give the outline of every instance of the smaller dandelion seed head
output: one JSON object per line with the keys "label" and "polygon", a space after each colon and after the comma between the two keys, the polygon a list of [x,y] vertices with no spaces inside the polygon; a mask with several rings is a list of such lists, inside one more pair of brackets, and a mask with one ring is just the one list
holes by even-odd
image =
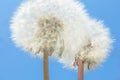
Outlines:
{"label": "smaller dandelion seed head", "polygon": [[[59,37],[61,32],[63,29],[63,25],[62,21],[61,21],[55,17],[49,16],[47,17],[41,17],[38,22],[38,26],[39,25],[34,35],[34,37],[32,41],[32,42],[36,41],[38,44],[38,51],[37,49],[35,53],[40,53],[38,52],[45,50],[43,49],[48,49],[49,53],[50,56],[53,52],[55,48],[58,38]],[[31,48],[33,48],[32,46],[29,50],[33,50]]]}

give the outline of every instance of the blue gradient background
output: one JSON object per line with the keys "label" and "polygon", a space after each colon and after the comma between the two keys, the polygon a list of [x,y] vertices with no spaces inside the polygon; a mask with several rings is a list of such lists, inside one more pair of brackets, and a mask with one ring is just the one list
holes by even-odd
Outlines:
{"label": "blue gradient background", "polygon": [[[42,59],[32,57],[26,52],[25,52],[19,48],[17,48],[11,40],[10,37],[10,32],[9,28],[10,24],[10,20],[13,15],[13,13],[20,4],[23,1],[21,0],[0,0],[0,80],[43,80],[43,66]],[[81,0],[86,6],[86,8],[89,13],[92,17],[96,17],[96,18],[104,20],[105,25],[109,27],[111,31],[112,37],[116,39],[113,45],[114,48],[113,49],[110,56],[107,58],[106,62],[102,64],[103,66],[99,68],[96,69],[96,70],[85,73],[85,80],[120,80],[120,0]],[[64,69],[62,64],[59,63],[55,60],[51,58],[49,60],[50,76],[50,80],[77,80],[77,71],[66,69]]]}

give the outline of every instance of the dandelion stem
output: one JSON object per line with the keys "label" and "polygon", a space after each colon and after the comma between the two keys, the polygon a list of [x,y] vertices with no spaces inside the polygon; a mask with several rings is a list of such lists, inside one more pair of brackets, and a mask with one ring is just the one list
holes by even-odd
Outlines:
{"label": "dandelion stem", "polygon": [[78,80],[84,80],[84,61],[81,59],[79,59],[78,68]]}
{"label": "dandelion stem", "polygon": [[43,62],[44,66],[43,65],[44,69],[44,80],[49,80],[49,74],[48,61],[48,50],[46,48],[44,51],[43,58],[44,58]]}

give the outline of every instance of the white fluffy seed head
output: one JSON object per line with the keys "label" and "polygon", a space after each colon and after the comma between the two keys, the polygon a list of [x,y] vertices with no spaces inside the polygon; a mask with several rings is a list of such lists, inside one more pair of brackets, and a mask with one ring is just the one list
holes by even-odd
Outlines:
{"label": "white fluffy seed head", "polygon": [[[104,61],[106,58],[109,55],[110,52],[110,49],[111,49],[112,39],[111,40],[110,33],[109,33],[109,29],[105,27],[101,21],[97,21],[97,20],[92,19],[92,18],[88,19],[88,21],[86,21],[86,25],[87,27],[86,27],[86,30],[85,30],[86,32],[83,34],[84,36],[81,42],[79,42],[79,38],[78,37],[81,37],[80,32],[77,33],[72,35],[72,36],[75,36],[76,34],[78,34],[76,38],[74,38],[74,40],[68,40],[64,38],[66,42],[66,41],[71,44],[71,46],[70,45],[68,46],[66,44],[65,46],[67,46],[68,49],[70,47],[71,48],[71,47],[74,47],[74,49],[72,50],[72,49],[67,50],[66,53],[63,53],[62,58],[60,59],[60,62],[64,63],[65,64],[66,64],[65,67],[73,68],[73,69],[77,69],[77,64],[76,63],[78,63],[76,62],[76,58],[78,58],[84,60],[85,70],[90,70],[96,68],[96,67],[100,66],[101,63],[104,62]],[[71,33],[74,33],[74,31],[71,31]],[[78,45],[78,46],[75,46],[75,45]],[[75,42],[74,40],[76,40]],[[78,45],[79,43],[80,45]],[[78,40],[78,43],[77,40]],[[74,44],[72,45],[72,44]]]}
{"label": "white fluffy seed head", "polygon": [[88,14],[84,8],[84,5],[74,0],[27,0],[26,2],[22,3],[22,4],[18,9],[12,19],[11,25],[12,37],[13,40],[17,45],[18,46],[34,55],[38,55],[38,56],[42,57],[44,48],[49,48],[49,55],[56,56],[56,57],[61,56],[61,58],[59,59],[61,63],[64,63],[66,67],[76,69],[76,66],[74,66],[75,60],[76,57],[81,58],[85,61],[85,64],[88,69],[91,69],[101,64],[107,56],[110,49],[112,40],[111,39],[109,34],[109,30],[105,27],[101,21],[98,21],[91,18]]}
{"label": "white fluffy seed head", "polygon": [[[50,54],[53,54],[53,56],[58,56],[62,54],[64,47],[64,41],[62,35],[64,35],[63,31],[66,26],[66,30],[68,31],[68,26],[71,27],[75,20],[78,24],[77,16],[74,17],[75,14],[76,16],[76,12],[74,11],[79,11],[75,8],[79,7],[74,4],[77,4],[72,1],[74,0],[67,0],[63,2],[63,0],[34,0],[36,1],[30,0],[28,0],[21,4],[21,5],[15,13],[15,14],[12,19],[11,23],[11,27],[12,37],[13,40],[17,45],[18,46],[27,51],[28,51],[32,54],[33,54],[37,55],[42,56],[43,52],[43,48],[47,45],[50,51]],[[49,24],[44,22],[47,20],[51,23]],[[50,39],[50,35],[52,37],[54,37],[54,39]],[[80,13],[83,14],[84,12],[84,11]],[[51,31],[55,33],[50,33]],[[71,4],[69,7],[68,4]],[[47,36],[47,38],[44,37]],[[47,27],[50,26],[52,27]],[[56,26],[57,24],[57,28]],[[47,44],[46,42],[47,40]],[[82,7],[81,8],[82,10]]]}

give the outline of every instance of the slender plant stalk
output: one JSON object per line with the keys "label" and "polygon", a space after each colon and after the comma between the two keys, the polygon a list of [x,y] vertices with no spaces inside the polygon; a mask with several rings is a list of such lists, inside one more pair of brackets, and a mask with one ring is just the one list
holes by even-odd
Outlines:
{"label": "slender plant stalk", "polygon": [[49,58],[47,49],[44,50],[43,58],[44,58],[43,62],[44,66],[43,65],[44,69],[44,80],[49,80],[49,71],[48,64],[49,66],[48,61],[48,56]]}
{"label": "slender plant stalk", "polygon": [[79,59],[78,68],[78,80],[84,80],[84,61],[81,59]]}

